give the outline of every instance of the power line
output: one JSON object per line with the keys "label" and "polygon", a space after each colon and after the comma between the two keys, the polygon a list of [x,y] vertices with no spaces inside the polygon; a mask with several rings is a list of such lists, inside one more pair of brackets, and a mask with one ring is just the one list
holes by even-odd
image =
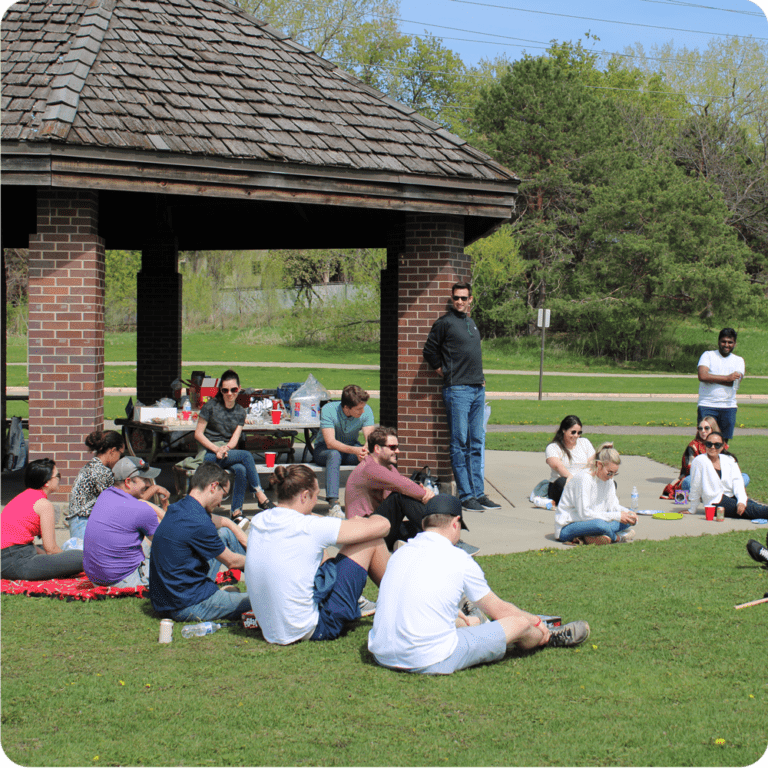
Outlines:
{"label": "power line", "polygon": [[[709,32],[686,29],[675,28],[662,26],[620,21],[589,17],[584,17],[545,11],[532,10],[481,2],[474,0],[450,0],[453,2],[512,11],[531,13],[582,20],[648,28],[707,35],[713,35],[731,37],[743,37],[743,36],[720,32]],[[758,40],[768,40],[768,38],[752,38]]]}
{"label": "power line", "polygon": [[646,2],[684,7],[695,8],[733,13],[743,15],[765,18],[765,14],[759,12],[730,9],[708,6],[695,3],[684,2],[681,0],[640,0]]}

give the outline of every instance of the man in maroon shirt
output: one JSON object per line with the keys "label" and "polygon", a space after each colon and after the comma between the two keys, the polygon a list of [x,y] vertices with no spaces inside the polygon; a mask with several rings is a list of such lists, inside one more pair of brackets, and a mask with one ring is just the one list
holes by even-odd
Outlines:
{"label": "man in maroon shirt", "polygon": [[[384,540],[391,551],[397,539],[408,539],[422,531],[422,520],[426,513],[426,504],[435,495],[433,491],[407,478],[397,470],[399,443],[396,428],[378,426],[367,437],[368,454],[351,473],[347,481],[345,501],[346,517],[365,516],[375,513],[390,520],[390,532]],[[464,544],[468,551],[477,549]]]}

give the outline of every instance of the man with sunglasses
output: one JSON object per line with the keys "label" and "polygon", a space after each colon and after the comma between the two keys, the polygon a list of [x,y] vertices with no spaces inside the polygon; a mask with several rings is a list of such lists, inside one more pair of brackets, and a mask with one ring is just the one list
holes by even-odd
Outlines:
{"label": "man with sunglasses", "polygon": [[423,357],[442,379],[442,391],[450,433],[450,458],[463,510],[482,512],[487,509],[497,509],[501,506],[485,495],[483,470],[485,389],[479,329],[469,315],[472,301],[471,284],[464,282],[452,285],[452,308],[433,324],[423,349]]}
{"label": "man with sunglasses", "polygon": [[218,590],[215,579],[221,564],[230,569],[244,569],[247,535],[230,519],[213,513],[228,495],[230,490],[229,476],[224,469],[210,462],[205,462],[197,469],[190,482],[191,488],[187,496],[170,506],[154,534],[150,564],[150,598],[156,611],[177,621],[192,621],[239,620],[242,613],[252,609],[247,592]]}
{"label": "man with sunglasses", "polygon": [[736,346],[737,332],[732,328],[723,328],[719,333],[717,350],[704,351],[698,362],[699,394],[697,412],[698,424],[707,416],[713,416],[718,423],[725,442],[731,442],[736,421],[737,407],[736,394],[741,381],[746,373],[744,359],[732,353]]}
{"label": "man with sunglasses", "polygon": [[149,466],[144,460],[130,455],[121,459],[113,466],[114,484],[101,492],[92,508],[85,531],[83,543],[83,568],[87,576],[94,584],[119,587],[147,586],[149,582],[149,545],[164,513],[161,508],[141,498],[152,485],[152,480],[160,474],[160,470]]}

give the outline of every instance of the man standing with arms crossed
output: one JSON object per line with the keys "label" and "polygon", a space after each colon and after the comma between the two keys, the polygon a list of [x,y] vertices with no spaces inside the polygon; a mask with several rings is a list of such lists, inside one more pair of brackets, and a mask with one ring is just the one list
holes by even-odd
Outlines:
{"label": "man standing with arms crossed", "polygon": [[433,324],[423,350],[424,358],[443,380],[442,390],[450,432],[450,458],[463,510],[482,512],[486,509],[497,509],[501,506],[487,497],[484,490],[483,468],[485,383],[482,365],[481,341],[477,325],[469,316],[472,300],[470,283],[460,282],[452,286],[453,308]]}
{"label": "man standing with arms crossed", "polygon": [[698,405],[698,424],[707,416],[713,416],[718,422],[725,443],[731,442],[736,421],[737,406],[736,395],[739,385],[745,374],[744,359],[732,353],[736,345],[737,332],[732,328],[722,328],[718,338],[718,349],[704,352],[701,356],[698,363],[699,394]]}

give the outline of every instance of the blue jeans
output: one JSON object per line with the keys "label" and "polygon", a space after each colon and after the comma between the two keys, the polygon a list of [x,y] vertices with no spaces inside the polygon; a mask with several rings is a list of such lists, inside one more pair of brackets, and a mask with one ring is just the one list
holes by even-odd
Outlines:
{"label": "blue jeans", "polygon": [[561,529],[559,541],[564,542],[570,541],[578,537],[606,535],[610,537],[612,542],[616,542],[617,534],[631,527],[629,524],[624,524],[617,521],[608,521],[596,519],[592,520],[576,521],[565,526]]}
{"label": "blue jeans", "polygon": [[[211,621],[219,619],[228,620],[238,620],[243,612],[252,610],[248,593],[225,592],[218,589],[213,595],[197,604],[180,609],[170,614],[175,621]],[[245,550],[229,528],[221,528],[218,532],[219,537],[230,550],[238,554],[245,554]],[[222,564],[218,559],[212,558],[209,562],[208,577],[214,582]]]}
{"label": "blue jeans", "polygon": [[746,508],[743,515],[738,515],[737,510],[738,501],[732,497],[723,495],[719,501],[715,503],[715,506],[723,506],[726,517],[737,519],[755,519],[768,518],[768,506],[759,503],[751,499],[747,499]]}
{"label": "blue jeans", "polygon": [[219,466],[232,472],[234,476],[231,507],[232,511],[242,511],[244,501],[246,486],[252,491],[261,490],[261,485],[253,457],[249,451],[240,449],[229,450],[227,457],[223,459],[217,459],[213,452],[206,452],[204,461],[215,463]]}
{"label": "blue jeans", "polygon": [[[681,484],[681,490],[686,491],[690,491],[691,480],[691,476],[687,475],[683,480]],[[742,472],[742,478],[746,489],[750,481],[750,478],[748,474]]]}
{"label": "blue jeans", "polygon": [[697,423],[700,423],[705,417],[710,416],[714,417],[718,423],[724,440],[726,443],[730,442],[733,436],[736,420],[737,408],[716,408],[705,406],[698,406],[697,411]]}
{"label": "blue jeans", "polygon": [[485,386],[456,385],[443,388],[442,392],[447,414],[450,433],[450,457],[460,499],[464,501],[484,495],[483,459]]}
{"label": "blue jeans", "polygon": [[86,516],[74,516],[67,521],[68,523],[71,537],[83,539],[87,523],[89,518]]}
{"label": "blue jeans", "polygon": [[356,466],[359,462],[357,456],[353,454],[343,453],[339,451],[322,446],[323,447],[316,447],[314,453],[314,460],[316,464],[326,467],[326,497],[329,499],[339,499],[340,474],[339,469],[341,465]]}

